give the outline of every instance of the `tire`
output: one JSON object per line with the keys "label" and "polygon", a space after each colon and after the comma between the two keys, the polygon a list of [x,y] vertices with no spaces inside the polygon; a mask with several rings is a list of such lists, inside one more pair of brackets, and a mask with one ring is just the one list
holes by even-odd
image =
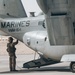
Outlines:
{"label": "tire", "polygon": [[71,62],[70,66],[70,70],[74,73],[75,73],[75,62]]}

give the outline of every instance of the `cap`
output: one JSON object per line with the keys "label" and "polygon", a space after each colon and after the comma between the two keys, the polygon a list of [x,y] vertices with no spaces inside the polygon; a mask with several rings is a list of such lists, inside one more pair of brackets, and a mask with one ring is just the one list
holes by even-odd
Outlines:
{"label": "cap", "polygon": [[12,39],[14,38],[10,37],[7,39],[14,40]]}

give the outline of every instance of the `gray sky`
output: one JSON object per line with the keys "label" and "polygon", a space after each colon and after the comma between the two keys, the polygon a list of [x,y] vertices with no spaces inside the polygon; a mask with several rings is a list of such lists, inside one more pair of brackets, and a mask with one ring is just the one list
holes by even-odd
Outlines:
{"label": "gray sky", "polygon": [[37,0],[22,0],[22,2],[26,11],[26,12],[29,17],[29,12],[37,12],[35,13],[36,15],[41,12],[41,10],[38,5],[36,1]]}

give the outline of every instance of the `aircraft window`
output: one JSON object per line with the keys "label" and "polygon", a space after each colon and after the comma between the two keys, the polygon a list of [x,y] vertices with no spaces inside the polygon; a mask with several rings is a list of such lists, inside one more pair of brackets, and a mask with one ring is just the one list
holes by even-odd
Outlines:
{"label": "aircraft window", "polygon": [[38,40],[37,43],[38,45]]}
{"label": "aircraft window", "polygon": [[47,37],[45,37],[44,41],[48,40],[47,39]]}
{"label": "aircraft window", "polygon": [[27,38],[27,44],[30,45],[30,38]]}

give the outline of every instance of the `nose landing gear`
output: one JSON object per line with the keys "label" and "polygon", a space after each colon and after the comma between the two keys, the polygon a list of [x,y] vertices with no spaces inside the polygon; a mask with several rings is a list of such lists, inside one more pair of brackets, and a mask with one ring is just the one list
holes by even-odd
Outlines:
{"label": "nose landing gear", "polygon": [[70,66],[70,70],[74,73],[75,73],[75,62],[71,62]]}

